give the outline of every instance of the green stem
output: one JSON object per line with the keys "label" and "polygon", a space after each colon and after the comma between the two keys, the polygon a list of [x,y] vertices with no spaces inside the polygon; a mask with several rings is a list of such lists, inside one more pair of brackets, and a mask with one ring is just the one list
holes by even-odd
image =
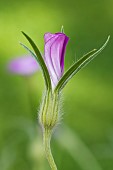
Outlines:
{"label": "green stem", "polygon": [[48,161],[51,168],[51,170],[57,170],[57,167],[55,163],[54,159],[52,155],[50,146],[51,134],[52,133],[51,130],[45,129],[43,133],[43,139],[45,151],[46,157]]}

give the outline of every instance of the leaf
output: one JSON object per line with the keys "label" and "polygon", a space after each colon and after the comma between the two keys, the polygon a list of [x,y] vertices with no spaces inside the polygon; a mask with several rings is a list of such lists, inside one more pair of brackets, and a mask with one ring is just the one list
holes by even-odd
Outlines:
{"label": "leaf", "polygon": [[29,42],[33,49],[35,53],[35,54],[27,47],[25,45],[21,44],[24,48],[28,50],[35,58],[38,62],[42,70],[45,82],[47,90],[51,90],[52,89],[51,84],[51,82],[48,70],[42,56],[39,50],[33,41],[28,35],[23,32],[22,31],[23,34]]}
{"label": "leaf", "polygon": [[98,50],[95,49],[86,54],[75,63],[69,68],[60,80],[57,85],[55,89],[55,91],[60,91],[68,82],[74,75],[84,67],[99,54],[106,46],[110,38],[110,37],[109,35],[106,41],[102,47]]}
{"label": "leaf", "polygon": [[39,61],[36,55],[34,54],[36,53],[32,53],[34,52],[30,50],[27,46],[20,42],[20,45],[24,47],[26,50],[30,52],[30,53],[37,61],[39,64]]}

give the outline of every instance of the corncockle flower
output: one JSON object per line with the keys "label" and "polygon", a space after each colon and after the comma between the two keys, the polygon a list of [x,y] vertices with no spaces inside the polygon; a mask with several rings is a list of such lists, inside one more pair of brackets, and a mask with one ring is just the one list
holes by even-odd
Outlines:
{"label": "corncockle flower", "polygon": [[44,55],[42,56],[38,48],[33,41],[28,35],[23,32],[22,31],[23,34],[27,39],[31,45],[34,51],[35,52],[31,51],[28,47],[21,43],[22,46],[29,51],[32,56],[36,59],[39,64],[42,71],[45,82],[45,87],[46,87],[42,102],[39,113],[39,120],[43,130],[43,136],[45,152],[49,163],[52,170],[57,170],[57,167],[55,163],[51,152],[50,143],[52,133],[54,128],[58,123],[60,120],[61,115],[60,110],[61,105],[60,100],[60,95],[62,91],[62,90],[72,77],[92,60],[104,49],[108,42],[110,37],[108,37],[108,38],[104,45],[98,50],[95,49],[91,51],[86,54],[76,62],[63,74],[64,70],[64,56],[67,43],[69,39],[63,32],[54,34],[48,33],[45,34],[44,37],[45,42]]}
{"label": "corncockle flower", "polygon": [[39,70],[39,66],[35,59],[31,56],[29,55],[22,55],[24,56],[20,56],[13,59],[8,63],[8,67],[7,65],[9,71],[16,74],[27,76],[34,74],[35,72]]}
{"label": "corncockle flower", "polygon": [[55,88],[55,87],[58,83],[63,74],[64,70],[64,58],[66,46],[69,39],[65,34],[61,33],[52,34],[50,33],[46,33],[44,36],[45,44],[45,48],[44,59],[50,75],[53,88]]}

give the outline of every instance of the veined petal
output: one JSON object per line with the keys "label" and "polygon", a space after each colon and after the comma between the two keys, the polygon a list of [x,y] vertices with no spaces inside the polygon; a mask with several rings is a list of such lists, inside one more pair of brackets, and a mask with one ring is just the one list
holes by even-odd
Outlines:
{"label": "veined petal", "polygon": [[54,87],[56,86],[62,75],[64,70],[64,56],[67,43],[69,39],[65,34],[61,33],[52,34],[50,33],[46,33],[44,37],[45,43],[45,51],[44,56],[45,62],[47,66],[49,73],[50,74],[52,83]]}
{"label": "veined petal", "polygon": [[44,40],[46,44],[51,38],[55,37],[55,34],[47,33],[44,35]]}

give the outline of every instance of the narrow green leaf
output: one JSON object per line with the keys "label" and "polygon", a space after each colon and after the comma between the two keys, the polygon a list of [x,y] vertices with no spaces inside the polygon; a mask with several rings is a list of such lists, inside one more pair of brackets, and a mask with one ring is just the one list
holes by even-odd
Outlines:
{"label": "narrow green leaf", "polygon": [[55,89],[55,91],[60,91],[68,82],[74,75],[84,67],[99,54],[106,46],[109,40],[110,36],[109,35],[106,41],[102,47],[98,50],[95,49],[91,51],[85,55],[81,58],[69,68],[60,80]]}
{"label": "narrow green leaf", "polygon": [[20,45],[26,49],[37,61],[39,65],[39,61],[36,55],[34,54],[36,53],[32,53],[34,52],[30,50],[27,46],[20,42]]}
{"label": "narrow green leaf", "polygon": [[42,70],[45,82],[47,90],[51,90],[52,89],[51,86],[51,82],[48,70],[46,66],[42,56],[39,50],[33,41],[28,35],[23,32],[22,31],[23,34],[29,42],[33,49],[35,53],[35,54],[29,49],[27,48],[29,47],[24,46],[26,45],[20,44],[29,51],[35,58],[38,62]]}

